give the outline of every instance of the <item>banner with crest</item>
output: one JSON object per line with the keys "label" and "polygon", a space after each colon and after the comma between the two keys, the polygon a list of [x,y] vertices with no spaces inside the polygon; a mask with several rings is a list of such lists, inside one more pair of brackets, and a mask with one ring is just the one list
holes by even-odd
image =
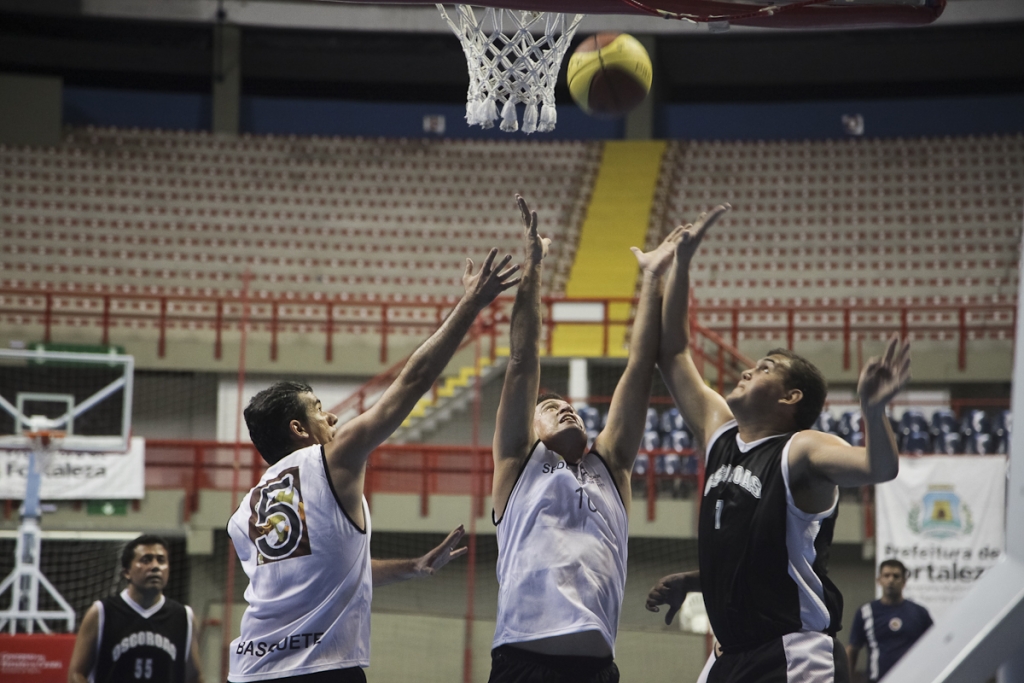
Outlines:
{"label": "banner with crest", "polygon": [[904,596],[927,608],[935,620],[969,591],[973,582],[995,563],[1004,551],[1006,464],[1006,456],[990,456],[947,456],[901,457],[899,474],[896,480],[876,486],[876,566],[886,559],[899,559],[909,570]]}

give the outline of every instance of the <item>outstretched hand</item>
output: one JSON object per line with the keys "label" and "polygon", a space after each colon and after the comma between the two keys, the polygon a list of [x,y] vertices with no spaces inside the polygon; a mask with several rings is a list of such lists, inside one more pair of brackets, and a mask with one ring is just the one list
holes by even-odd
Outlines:
{"label": "outstretched hand", "polygon": [[503,292],[519,283],[520,278],[511,279],[521,266],[516,265],[506,268],[513,256],[507,255],[494,267],[494,262],[498,249],[491,249],[479,271],[474,274],[473,269],[474,265],[472,259],[466,258],[466,268],[462,279],[468,296],[474,298],[477,304],[482,308],[488,305]]}
{"label": "outstretched hand", "polygon": [[678,262],[688,264],[694,255],[706,233],[719,218],[731,209],[731,205],[727,203],[716,206],[709,211],[701,214],[694,223],[685,225],[676,245],[676,257]]}
{"label": "outstretched hand", "polygon": [[862,405],[865,409],[883,407],[906,385],[910,378],[910,345],[909,340],[900,341],[898,334],[892,336],[883,357],[872,357],[865,365],[860,374],[858,385],[858,393]]}
{"label": "outstretched hand", "polygon": [[644,252],[636,247],[630,247],[631,251],[637,259],[638,263],[643,271],[648,272],[655,276],[663,274],[671,264],[675,253],[676,247],[685,229],[684,226],[678,226],[670,232],[668,236],[654,249],[649,252]]}
{"label": "outstretched hand", "polygon": [[647,610],[653,612],[660,612],[659,605],[668,605],[669,608],[665,616],[665,624],[670,625],[674,617],[681,607],[690,588],[691,573],[679,573],[662,577],[649,593],[645,605]]}
{"label": "outstretched hand", "polygon": [[521,212],[526,242],[526,254],[528,262],[533,265],[540,263],[547,254],[551,238],[541,238],[538,232],[536,211],[531,211],[522,195],[516,194],[517,204]]}
{"label": "outstretched hand", "polygon": [[415,574],[420,577],[431,576],[441,569],[451,560],[465,555],[468,551],[467,547],[455,548],[466,533],[462,524],[455,528],[442,543],[415,561]]}

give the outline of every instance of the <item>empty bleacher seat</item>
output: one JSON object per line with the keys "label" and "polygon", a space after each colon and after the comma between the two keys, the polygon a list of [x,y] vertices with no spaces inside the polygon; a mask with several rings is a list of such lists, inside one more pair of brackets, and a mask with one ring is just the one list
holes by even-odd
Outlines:
{"label": "empty bleacher seat", "polygon": [[[578,230],[582,204],[600,161],[600,144],[549,142],[515,148],[519,164],[544,172],[517,174],[506,165],[490,163],[494,146],[478,141],[420,141],[241,136],[226,149],[219,137],[205,133],[100,129],[73,130],[57,148],[0,148],[6,204],[0,227],[0,283],[10,285],[16,272],[19,286],[48,287],[53,280],[86,281],[94,291],[140,292],[140,281],[151,281],[154,293],[219,294],[237,290],[247,267],[253,274],[253,288],[268,295],[344,291],[355,294],[402,295],[414,287],[420,295],[445,296],[458,291],[464,255],[481,259],[489,246],[512,252],[519,248],[519,218],[504,187],[516,187],[546,214],[560,217],[545,226],[556,239],[565,231]],[[15,229],[15,225],[39,227],[47,234],[41,246],[38,231]],[[356,254],[386,254],[388,258],[351,258]],[[571,258],[571,249],[562,249],[557,258]],[[23,253],[28,247],[42,247],[39,253]],[[58,273],[55,261],[72,269]]]}
{"label": "empty bleacher seat", "polygon": [[648,408],[646,413],[645,424],[645,431],[649,432],[658,433],[660,425],[660,417],[657,410],[654,408]]}
{"label": "empty bleacher seat", "polygon": [[[894,141],[857,140],[838,146],[833,141],[721,142],[673,142],[666,156],[674,166],[662,235],[673,228],[680,218],[695,215],[721,201],[729,201],[738,209],[727,219],[743,229],[710,232],[704,243],[701,261],[694,266],[694,283],[698,299],[713,298],[728,302],[750,299],[750,290],[770,292],[773,301],[793,301],[803,296],[809,282],[820,282],[839,299],[899,296],[919,300],[934,294],[936,286],[954,286],[965,301],[996,295],[1016,280],[1016,243],[1021,217],[1019,198],[1024,187],[1019,169],[1024,153],[1024,136],[1018,134],[985,138],[1004,152],[964,156],[960,138],[902,140],[899,159],[893,159]],[[761,277],[767,272],[800,274],[796,277]],[[747,247],[742,253],[728,253],[735,244]],[[977,258],[980,248],[991,257]],[[737,277],[737,269],[751,276]]]}
{"label": "empty bleacher seat", "polygon": [[1012,431],[1012,412],[1009,410],[1001,410],[996,413],[992,428],[993,442],[993,452],[1001,454],[1008,454],[1010,450],[1010,439]]}
{"label": "empty bleacher seat", "polygon": [[983,410],[972,409],[965,412],[961,425],[961,435],[963,436],[965,452],[973,454],[986,454],[994,451],[994,443],[992,437],[992,421]]}
{"label": "empty bleacher seat", "polygon": [[929,421],[922,412],[915,410],[906,410],[899,420],[897,433],[899,446],[902,452],[914,454],[932,453],[932,441]]}
{"label": "empty bleacher seat", "polygon": [[662,447],[670,449],[679,453],[693,448],[693,438],[689,431],[683,430],[673,430],[662,438]]}
{"label": "empty bleacher seat", "polygon": [[840,417],[838,429],[839,435],[851,445],[856,446],[864,446],[864,439],[862,417],[860,411],[846,411]]}
{"label": "empty bleacher seat", "polygon": [[812,428],[813,429],[827,433],[839,435],[838,429],[839,423],[831,413],[826,410],[818,418]]}
{"label": "empty bleacher seat", "polygon": [[673,407],[661,412],[659,430],[664,434],[669,434],[676,431],[688,430],[682,416],[677,408]]}

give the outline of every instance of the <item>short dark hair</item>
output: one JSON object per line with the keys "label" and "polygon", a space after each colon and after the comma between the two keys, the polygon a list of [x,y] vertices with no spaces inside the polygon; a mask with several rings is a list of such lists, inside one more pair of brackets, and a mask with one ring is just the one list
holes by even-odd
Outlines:
{"label": "short dark hair", "polygon": [[161,545],[169,553],[169,547],[167,541],[161,536],[153,534],[144,534],[126,543],[121,556],[121,565],[123,570],[127,571],[130,567],[134,558],[136,548],[141,545]]}
{"label": "short dark hair", "polygon": [[803,395],[802,399],[796,404],[794,418],[798,430],[811,429],[822,412],[828,391],[826,380],[818,368],[806,359],[788,349],[777,348],[769,351],[768,356],[775,355],[784,357],[789,361],[785,373],[785,390],[799,389]]}
{"label": "short dark hair", "polygon": [[898,559],[887,559],[880,563],[879,572],[886,567],[893,567],[900,570],[902,578],[906,578],[908,574],[908,571],[905,565]]}
{"label": "short dark hair", "polygon": [[542,392],[538,397],[535,405],[539,405],[544,402],[549,400],[553,400],[564,401],[568,402],[564,397],[556,393],[552,392]]}
{"label": "short dark hair", "polygon": [[251,400],[243,412],[252,442],[265,461],[272,465],[293,451],[293,438],[288,426],[292,420],[298,420],[305,425],[308,418],[308,407],[298,396],[303,393],[312,392],[311,386],[303,382],[291,381],[281,381],[257,393]]}

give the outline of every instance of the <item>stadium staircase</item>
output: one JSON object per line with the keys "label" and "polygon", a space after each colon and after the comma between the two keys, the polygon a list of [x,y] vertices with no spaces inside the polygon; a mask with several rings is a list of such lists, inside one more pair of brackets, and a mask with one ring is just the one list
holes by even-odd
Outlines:
{"label": "stadium staircase", "polygon": [[440,386],[433,392],[421,398],[401,427],[389,440],[393,443],[401,443],[422,441],[424,436],[435,429],[450,418],[453,412],[466,410],[473,397],[473,389],[479,376],[481,385],[492,377],[504,371],[508,358],[508,348],[498,349],[497,358],[493,361],[486,357],[480,357],[475,364],[461,367],[457,374],[444,378]]}
{"label": "stadium staircase", "polygon": [[[610,141],[606,143],[586,216],[581,227],[579,244],[565,289],[567,298],[633,298],[636,290],[638,266],[628,247],[644,245],[650,224],[655,190],[657,186],[666,145],[664,141]],[[604,355],[604,330],[598,324],[559,324],[553,339],[552,356],[589,357]],[[623,322],[610,328],[607,348],[609,356],[626,357],[625,338],[629,326],[631,303],[611,303],[607,315],[610,320]]]}

